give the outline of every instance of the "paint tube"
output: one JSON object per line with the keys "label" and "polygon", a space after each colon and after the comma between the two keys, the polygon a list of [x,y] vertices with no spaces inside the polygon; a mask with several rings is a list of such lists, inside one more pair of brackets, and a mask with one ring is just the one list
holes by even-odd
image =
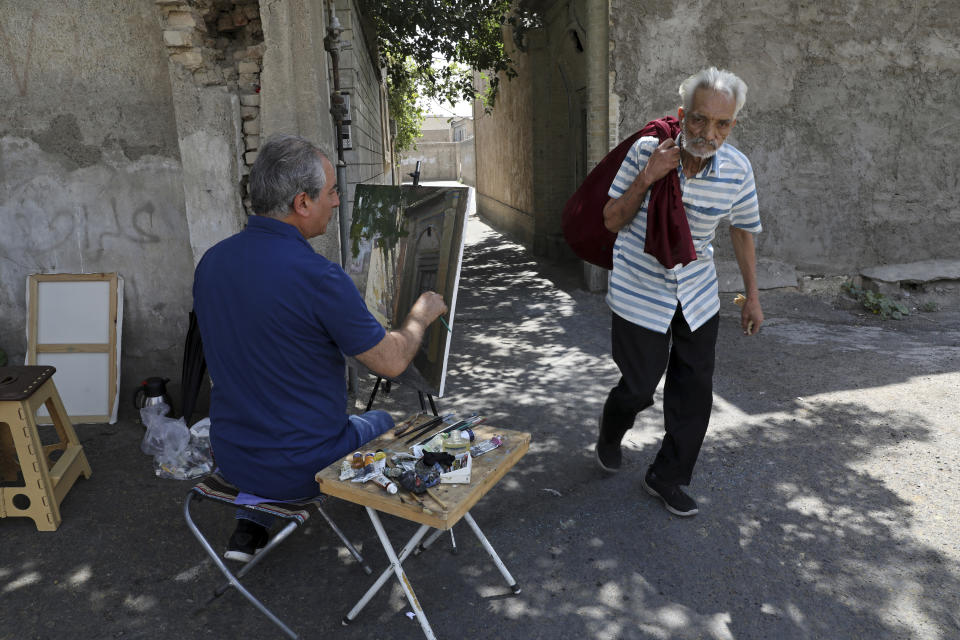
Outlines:
{"label": "paint tube", "polygon": [[481,442],[470,448],[470,453],[473,457],[477,457],[493,450],[500,446],[503,442],[502,436],[494,436],[489,439]]}
{"label": "paint tube", "polygon": [[394,483],[381,473],[377,473],[370,479],[376,484],[388,492],[388,494],[396,494],[398,491],[397,485]]}
{"label": "paint tube", "polygon": [[356,473],[356,469],[352,467],[352,464],[350,460],[343,460],[341,463],[341,467],[339,477],[341,481],[354,478]]}

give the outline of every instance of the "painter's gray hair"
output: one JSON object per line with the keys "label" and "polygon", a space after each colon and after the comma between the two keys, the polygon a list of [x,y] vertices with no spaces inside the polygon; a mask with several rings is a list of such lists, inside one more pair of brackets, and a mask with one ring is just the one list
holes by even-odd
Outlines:
{"label": "painter's gray hair", "polygon": [[693,74],[682,82],[679,88],[679,92],[684,110],[689,112],[696,89],[705,88],[725,93],[735,99],[734,119],[746,102],[747,86],[736,74],[726,70],[720,70],[715,67],[710,67]]}
{"label": "painter's gray hair", "polygon": [[312,199],[318,198],[326,184],[326,175],[322,160],[327,157],[321,148],[302,137],[284,134],[274,134],[259,149],[249,176],[249,188],[253,213],[267,217],[282,218],[290,213],[294,198],[303,191]]}

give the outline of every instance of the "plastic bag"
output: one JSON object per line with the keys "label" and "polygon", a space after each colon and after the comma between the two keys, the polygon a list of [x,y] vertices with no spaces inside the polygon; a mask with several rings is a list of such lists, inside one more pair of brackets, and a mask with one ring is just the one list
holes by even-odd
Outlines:
{"label": "plastic bag", "polygon": [[178,479],[189,479],[199,477],[210,472],[212,465],[209,441],[209,428],[210,422],[208,418],[198,421],[191,429],[187,429],[184,418],[174,419],[163,415],[170,409],[165,403],[140,408],[141,419],[147,429],[141,444],[141,449],[144,453],[154,456],[155,472],[158,477]]}

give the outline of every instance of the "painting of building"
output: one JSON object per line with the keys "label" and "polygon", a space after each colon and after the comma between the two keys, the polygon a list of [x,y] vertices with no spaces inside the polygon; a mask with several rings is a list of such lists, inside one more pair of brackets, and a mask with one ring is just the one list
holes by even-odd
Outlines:
{"label": "painting of building", "polygon": [[[463,248],[469,189],[464,187],[358,185],[351,237],[350,275],[363,293],[368,309],[387,329],[398,329],[419,296],[426,291],[436,291],[442,295],[449,309],[445,319],[452,331]],[[443,396],[451,333],[439,320],[427,329],[419,351],[408,369],[395,380],[435,397]]]}

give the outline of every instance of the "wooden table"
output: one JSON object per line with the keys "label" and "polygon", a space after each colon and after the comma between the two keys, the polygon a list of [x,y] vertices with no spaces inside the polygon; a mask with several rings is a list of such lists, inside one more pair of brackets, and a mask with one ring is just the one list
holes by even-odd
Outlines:
{"label": "wooden table", "polygon": [[[365,507],[368,515],[391,563],[342,621],[344,625],[349,624],[389,578],[391,572],[396,576],[427,638],[435,640],[435,636],[403,570],[402,563],[412,552],[426,549],[442,532],[451,529],[461,518],[467,523],[495,564],[514,593],[520,593],[520,588],[468,511],[519,461],[529,448],[530,433],[482,425],[474,429],[477,443],[498,434],[504,438],[504,444],[494,450],[472,460],[470,484],[437,484],[430,490],[439,500],[426,493],[416,497],[401,488],[398,494],[391,495],[372,482],[360,483],[339,480],[341,461],[337,461],[315,475],[321,492]],[[380,521],[378,512],[387,513],[422,525],[397,555]],[[409,452],[409,444],[403,443],[407,436],[395,437],[391,431],[363,447],[362,451],[384,450],[390,453]],[[421,541],[431,528],[436,530],[421,546]],[[425,416],[417,421],[424,422],[430,417]]]}

